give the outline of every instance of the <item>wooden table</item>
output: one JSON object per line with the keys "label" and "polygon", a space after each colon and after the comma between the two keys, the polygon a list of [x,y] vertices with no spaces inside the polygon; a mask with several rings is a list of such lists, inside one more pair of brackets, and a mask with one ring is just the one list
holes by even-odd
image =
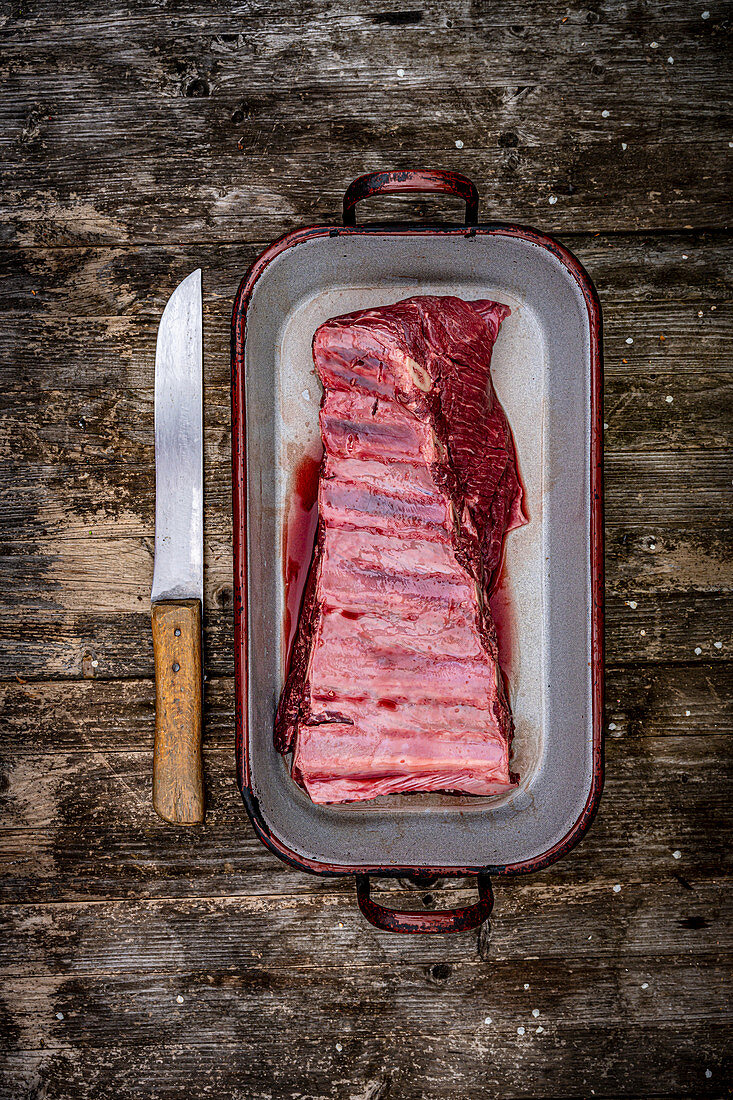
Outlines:
{"label": "wooden table", "polygon": [[[725,892],[731,635],[728,521],[732,470],[724,451],[730,419],[724,169],[732,138],[724,108],[725,10],[719,1],[651,3],[424,0],[407,11],[369,0],[171,1],[10,0],[0,20],[2,202],[2,571],[3,905],[4,1097],[83,1098],[213,1097],[378,1100],[724,1095],[730,941]],[[356,911],[352,881],[306,877],[270,856],[253,835],[234,784],[228,321],[238,280],[265,243],[294,226],[336,218],[345,184],[367,169],[414,166],[457,168],[480,185],[484,219],[517,220],[556,234],[582,259],[600,291],[606,320],[607,781],[598,819],[576,851],[542,874],[498,882],[490,930],[441,938],[380,935]],[[157,323],[170,290],[196,265],[204,272],[206,403],[206,825],[180,831],[159,821],[150,806],[153,693],[149,608],[154,526],[153,367]],[[445,882],[420,900],[444,907],[474,897],[468,883]],[[393,882],[391,900],[398,904],[415,888]],[[436,212],[427,200],[410,204],[410,217]]]}

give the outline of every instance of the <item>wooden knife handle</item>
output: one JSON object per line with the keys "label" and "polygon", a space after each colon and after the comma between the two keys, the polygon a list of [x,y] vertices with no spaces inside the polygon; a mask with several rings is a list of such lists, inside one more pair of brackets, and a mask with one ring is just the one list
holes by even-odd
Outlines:
{"label": "wooden knife handle", "polygon": [[198,600],[156,602],[152,608],[152,625],[156,688],[156,719],[153,764],[153,804],[156,811],[165,821],[178,824],[197,824],[204,820],[204,801],[201,740],[202,718],[201,605]]}

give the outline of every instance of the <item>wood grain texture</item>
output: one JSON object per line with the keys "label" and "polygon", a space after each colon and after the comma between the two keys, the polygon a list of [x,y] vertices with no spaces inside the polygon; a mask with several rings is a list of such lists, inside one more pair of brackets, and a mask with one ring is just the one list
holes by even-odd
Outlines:
{"label": "wood grain texture", "polygon": [[202,684],[201,603],[197,600],[163,601],[154,604],[151,612],[156,694],[155,733],[152,772],[153,807],[162,819],[173,824],[194,825],[204,821],[204,798],[202,756]]}
{"label": "wood grain texture", "polygon": [[[731,299],[728,82],[730,15],[721,4],[650,3],[431,0],[401,8],[373,0],[181,0],[163,5],[112,0],[0,4],[0,243],[0,849],[1,1097],[16,1100],[174,1100],[196,1094],[241,1100],[490,1100],[723,1096],[729,1080],[731,648]],[[600,292],[604,313],[607,619],[606,787],[597,818],[585,839],[564,859],[537,875],[497,881],[490,929],[432,941],[379,934],[357,915],[352,881],[302,875],[268,853],[247,823],[234,781],[228,324],[233,296],[246,267],[273,238],[300,224],[338,221],[343,190],[353,177],[374,168],[451,167],[476,180],[483,219],[517,220],[557,234],[585,264]],[[204,829],[164,824],[150,800],[156,688],[148,609],[154,528],[153,369],[157,323],[171,289],[198,265],[204,270],[206,492],[203,764],[209,808]],[[446,907],[474,900],[472,885],[443,879],[425,891],[396,880],[376,884],[390,906]],[[358,219],[462,217],[460,203],[414,198],[361,203]]]}
{"label": "wood grain texture", "polygon": [[[0,750],[7,756],[53,754],[66,751],[110,753],[149,750],[153,738],[155,690],[152,679],[83,679],[75,681],[0,682]],[[606,671],[606,710],[608,721],[613,721],[612,739],[646,736],[706,737],[727,734],[733,723],[732,667],[729,661],[707,663],[694,661],[684,664],[608,665]],[[230,749],[233,745],[234,687],[232,678],[208,677],[204,685],[205,730],[204,742],[206,749]]]}
{"label": "wood grain texture", "polygon": [[[2,764],[8,790],[5,833],[1,844],[5,869],[0,893],[6,903],[18,898],[59,901],[185,897],[346,894],[353,902],[353,883],[302,876],[271,856],[251,833],[231,773],[231,750],[205,753],[208,801],[207,826],[201,838],[189,830],[167,828],[156,819],[150,806],[150,754],[60,754],[50,770],[46,761],[31,756]],[[699,885],[730,872],[730,853],[726,834],[731,783],[716,781],[716,763],[730,755],[730,743],[724,738],[652,738],[642,748],[622,742],[609,748],[609,774],[603,803],[591,833],[573,853],[543,874],[542,882],[556,888],[558,951],[562,944],[563,914],[581,902],[584,889],[600,892],[619,882],[649,885],[676,881],[676,874]],[[85,782],[95,793],[83,815],[78,812],[78,789]],[[517,879],[513,889],[531,889],[533,879]],[[640,846],[645,852],[643,867],[635,851]],[[107,805],[112,799],[119,803],[117,815]]]}
{"label": "wood grain texture", "polygon": [[[434,1],[419,7],[419,18],[401,22],[375,0],[354,8],[321,0],[272,10],[267,6],[189,4],[169,20],[152,20],[137,6],[123,12],[112,2],[98,20],[77,0],[59,20],[52,0],[45,0],[29,20],[22,7],[12,9],[3,29],[6,84],[2,118],[8,164],[1,236],[10,243],[75,244],[137,240],[180,242],[269,238],[304,221],[329,220],[348,181],[366,170],[422,164],[460,170],[492,184],[482,194],[485,217],[540,221],[553,230],[706,227],[726,224],[728,200],[720,185],[730,136],[720,89],[729,25],[720,11],[705,20],[683,0],[650,9],[607,3],[570,13],[560,4],[534,15],[527,1],[500,6],[477,0]],[[42,37],[33,32],[40,24],[54,29]],[[421,214],[437,205],[412,204]]]}
{"label": "wood grain texture", "polygon": [[[152,677],[153,661],[148,612],[94,612],[53,608],[53,592],[45,607],[14,608],[14,614],[0,623],[0,669],[3,679],[22,680]],[[652,662],[729,661],[733,641],[729,584],[726,580],[719,591],[662,589],[655,594],[650,578],[645,588],[637,588],[633,575],[625,580],[623,593],[606,597],[606,659],[615,663]],[[218,599],[228,606],[208,609],[203,633],[207,671],[214,676],[233,675],[231,587],[226,581],[218,591]],[[668,571],[653,558],[655,550],[647,549],[651,568]],[[648,528],[636,533],[642,547],[650,541]],[[687,557],[691,543],[688,536],[686,544],[681,538],[681,557]],[[141,586],[132,590],[131,598],[138,602],[135,593],[145,591]],[[712,574],[715,565],[712,561],[706,571]],[[39,577],[47,572],[44,560]]]}
{"label": "wood grain texture", "polygon": [[[133,1096],[155,1092],[166,1097],[189,1094],[194,1076],[203,1095],[265,1098],[299,1093],[307,1098],[385,1097],[473,1099],[555,1097],[560,1076],[596,1081],[601,1062],[605,1096],[720,1096],[725,1087],[726,1059],[721,1050],[725,1027],[726,974],[715,958],[700,952],[700,967],[690,967],[688,956],[596,961],[503,960],[477,957],[475,938],[466,936],[464,949],[443,942],[401,961],[390,951],[375,964],[354,967],[347,985],[342,967],[287,964],[273,937],[264,951],[240,957],[237,966],[185,965],[172,973],[153,969],[143,976],[116,972],[38,975],[34,981],[5,979],[8,998],[15,997],[29,1054],[9,1065],[29,1083],[40,1079],[52,1095]],[[347,925],[329,938],[333,951],[342,954],[364,939],[358,927]],[[318,939],[329,932],[300,910],[303,931]],[[303,974],[307,975],[309,1029],[295,1026],[303,1017]],[[697,1007],[703,1001],[718,1018],[702,1020]],[[199,911],[191,917],[206,926],[208,913]],[[687,1017],[686,1033],[679,1037],[679,1017]],[[702,967],[714,985],[705,989]],[[132,931],[121,922],[120,934]]]}

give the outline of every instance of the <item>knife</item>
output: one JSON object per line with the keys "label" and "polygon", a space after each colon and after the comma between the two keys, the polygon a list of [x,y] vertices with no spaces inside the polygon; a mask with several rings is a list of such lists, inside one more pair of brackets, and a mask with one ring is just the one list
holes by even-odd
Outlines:
{"label": "knife", "polygon": [[167,302],[158,330],[155,367],[155,442],[156,488],[155,551],[151,604],[156,693],[156,717],[153,764],[153,806],[162,819],[177,824],[195,824],[204,820],[204,803],[201,742],[202,715],[203,508],[203,379],[201,270],[197,269],[179,284]]}

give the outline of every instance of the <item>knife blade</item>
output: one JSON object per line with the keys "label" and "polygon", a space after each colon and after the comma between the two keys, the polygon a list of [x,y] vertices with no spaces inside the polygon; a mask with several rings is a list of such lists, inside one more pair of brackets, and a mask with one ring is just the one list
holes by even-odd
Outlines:
{"label": "knife blade", "polygon": [[203,565],[203,349],[201,272],[198,268],[179,284],[167,302],[158,329],[155,365],[155,448],[156,482],[155,552],[151,608],[156,690],[156,719],[153,764],[153,806],[162,819],[177,824],[196,824],[204,819],[204,804],[201,748]]}

